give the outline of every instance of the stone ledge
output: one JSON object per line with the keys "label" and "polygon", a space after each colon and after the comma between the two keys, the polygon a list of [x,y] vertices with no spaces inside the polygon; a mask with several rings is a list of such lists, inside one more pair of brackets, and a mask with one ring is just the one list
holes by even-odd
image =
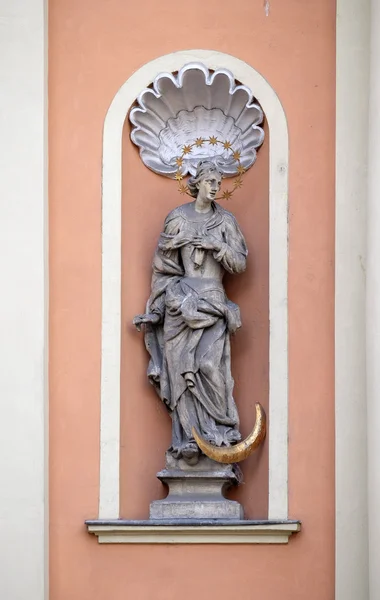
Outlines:
{"label": "stone ledge", "polygon": [[292,534],[301,531],[301,522],[292,520],[270,521],[266,520],[256,521],[233,521],[193,520],[169,521],[161,520],[134,521],[133,520],[90,520],[86,521],[88,532],[97,536],[99,543],[114,544],[124,543],[129,544],[262,544],[286,544]]}

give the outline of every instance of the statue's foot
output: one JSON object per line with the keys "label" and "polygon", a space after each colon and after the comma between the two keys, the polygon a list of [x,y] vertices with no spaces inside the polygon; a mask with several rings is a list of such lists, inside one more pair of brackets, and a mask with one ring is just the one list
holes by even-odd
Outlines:
{"label": "statue's foot", "polygon": [[198,446],[194,443],[188,443],[182,450],[182,455],[187,464],[192,465],[194,465],[198,463],[199,457],[200,452]]}

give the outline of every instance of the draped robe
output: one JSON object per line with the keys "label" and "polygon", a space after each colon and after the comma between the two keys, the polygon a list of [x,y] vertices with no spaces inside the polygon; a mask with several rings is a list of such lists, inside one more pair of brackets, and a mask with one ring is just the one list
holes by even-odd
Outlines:
{"label": "draped robe", "polygon": [[[244,238],[233,215],[214,202],[212,209],[201,223],[191,221],[183,207],[178,207],[167,216],[154,258],[151,292],[146,312],[159,315],[159,323],[146,325],[145,343],[150,356],[148,376],[172,417],[172,444],[170,450],[175,457],[181,458],[183,449],[194,441],[191,430],[194,425],[205,439],[218,446],[230,444],[240,440],[238,412],[233,397],[233,379],[231,373],[230,334],[235,332],[241,325],[239,308],[226,297],[222,282],[223,272],[240,273],[245,270],[247,250]],[[195,230],[204,234],[211,233],[222,243],[219,252],[191,247]],[[215,261],[221,265],[221,275],[215,278],[203,277],[206,261]],[[184,265],[183,253],[186,246],[193,265],[190,276]]]}

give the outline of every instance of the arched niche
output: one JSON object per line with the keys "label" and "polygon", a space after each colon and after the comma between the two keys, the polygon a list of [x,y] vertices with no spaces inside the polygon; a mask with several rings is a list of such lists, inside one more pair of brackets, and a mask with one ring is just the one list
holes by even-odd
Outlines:
{"label": "arched niche", "polygon": [[102,178],[102,338],[101,361],[101,410],[99,519],[117,519],[119,515],[120,491],[120,414],[121,316],[121,277],[122,155],[123,126],[130,107],[142,89],[148,86],[160,71],[175,72],[188,62],[200,61],[210,69],[225,68],[231,71],[236,79],[251,89],[264,111],[269,129],[269,304],[270,335],[269,340],[269,460],[268,519],[288,519],[288,342],[287,319],[288,226],[287,222],[288,202],[288,135],[285,114],[276,93],[263,76],[248,64],[228,54],[206,50],[188,50],[165,55],[144,65],[123,84],[115,96],[106,115],[104,126]]}

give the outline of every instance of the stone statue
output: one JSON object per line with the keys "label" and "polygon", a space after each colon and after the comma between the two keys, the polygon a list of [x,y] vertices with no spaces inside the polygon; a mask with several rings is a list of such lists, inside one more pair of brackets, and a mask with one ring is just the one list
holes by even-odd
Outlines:
{"label": "stone statue", "polygon": [[231,373],[230,337],[241,325],[239,307],[226,297],[223,282],[225,272],[241,274],[246,268],[247,248],[243,235],[234,216],[216,203],[215,198],[220,189],[222,174],[211,160],[203,160],[198,164],[195,176],[189,179],[188,188],[195,200],[176,208],[167,216],[154,257],[151,293],[145,314],[136,316],[133,321],[138,330],[145,324],[145,343],[150,356],[148,376],[172,417],[172,443],[169,451],[173,457],[195,464],[200,451],[192,432],[193,426],[213,447],[229,446],[240,441],[239,418],[233,395],[233,379]]}

